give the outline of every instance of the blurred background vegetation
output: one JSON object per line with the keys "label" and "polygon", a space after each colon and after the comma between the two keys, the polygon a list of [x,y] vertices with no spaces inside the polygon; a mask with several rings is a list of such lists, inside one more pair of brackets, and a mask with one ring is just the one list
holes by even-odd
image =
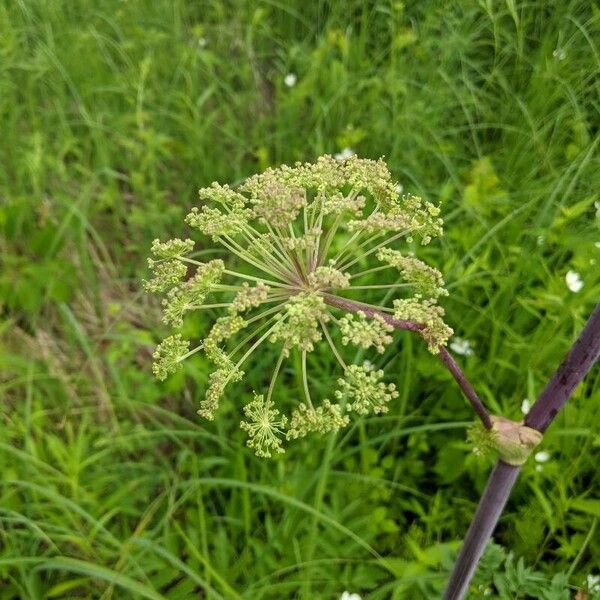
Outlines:
{"label": "blurred background vegetation", "polygon": [[[438,598],[488,472],[490,463],[474,456],[464,438],[473,417],[452,380],[418,340],[402,333],[383,358],[402,392],[387,416],[359,420],[337,437],[294,443],[280,460],[261,462],[245,447],[238,416],[246,388],[234,389],[215,423],[202,422],[196,414],[209,368],[201,359],[187,363],[184,372],[159,385],[150,374],[151,352],[164,332],[156,302],[140,291],[152,238],[187,234],[181,219],[196,202],[196,189],[214,180],[233,183],[265,167],[351,149],[363,157],[385,156],[405,190],[442,204],[447,235],[426,249],[426,258],[444,272],[452,295],[445,301],[450,325],[475,351],[460,361],[491,410],[518,419],[523,398],[535,399],[600,297],[600,137],[600,10],[594,0],[488,0],[457,2],[246,0],[2,0],[0,14],[0,599],[93,598],[337,599],[345,588],[370,599]],[[549,431],[543,446],[550,460],[527,464],[469,597],[590,599],[600,554],[597,451],[599,444],[600,372],[596,368]],[[249,383],[261,389],[275,359],[266,349]],[[574,294],[564,282],[569,269],[578,272],[584,287]],[[334,363],[323,353],[318,364],[326,380]],[[196,337],[205,324],[190,321],[187,334]]]}

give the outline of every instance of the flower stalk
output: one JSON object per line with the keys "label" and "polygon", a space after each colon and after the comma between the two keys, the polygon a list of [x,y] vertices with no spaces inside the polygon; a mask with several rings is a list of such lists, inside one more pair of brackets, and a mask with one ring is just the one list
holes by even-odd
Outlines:
{"label": "flower stalk", "polygon": [[[437,355],[441,361],[453,376],[484,426],[488,430],[492,428],[492,423],[490,415],[467,378],[445,346],[440,346]],[[343,298],[330,294],[324,294],[325,302],[332,305],[350,312],[362,312],[371,317],[378,315],[388,324],[397,329],[410,331],[418,333],[424,329],[423,325],[407,320],[403,320],[397,319],[377,309],[349,299]]]}
{"label": "flower stalk", "polygon": [[[510,465],[499,459],[491,474],[468,531],[443,596],[443,600],[461,600],[465,596],[480,559],[501,515],[522,467]],[[595,363],[600,355],[600,304],[598,304],[580,335],[527,416],[525,425],[542,433],[546,430],[579,384]]]}

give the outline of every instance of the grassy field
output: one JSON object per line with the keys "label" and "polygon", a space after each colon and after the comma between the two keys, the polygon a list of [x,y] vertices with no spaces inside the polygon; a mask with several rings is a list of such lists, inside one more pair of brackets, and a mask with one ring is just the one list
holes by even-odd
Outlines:
{"label": "grassy field", "polygon": [[[263,386],[276,355],[266,350],[246,385],[234,390],[214,423],[196,416],[209,368],[200,358],[161,385],[151,374],[151,353],[164,334],[158,303],[141,290],[152,238],[185,235],[183,217],[196,202],[196,189],[215,180],[233,183],[266,167],[350,149],[364,157],[384,156],[405,190],[442,205],[447,234],[424,253],[445,275],[451,295],[444,301],[450,325],[473,346],[473,355],[457,357],[491,410],[518,419],[523,398],[535,399],[600,297],[600,10],[593,0],[488,0],[459,2],[218,0],[2,0],[0,14],[0,600],[65,598],[114,599],[337,599],[346,589],[370,600],[438,598],[491,465],[472,454],[464,433],[474,418],[453,381],[417,338],[402,333],[384,359],[401,392],[387,416],[360,419],[338,436],[295,443],[277,461],[258,460],[246,446],[239,425],[240,398]],[[596,367],[549,431],[543,446],[550,460],[526,465],[469,598],[588,599],[600,558],[599,444],[600,372]],[[576,294],[565,285],[566,272],[576,271],[585,285]],[[313,360],[326,379],[334,363],[325,353]],[[186,326],[191,337],[204,325],[196,321]]]}

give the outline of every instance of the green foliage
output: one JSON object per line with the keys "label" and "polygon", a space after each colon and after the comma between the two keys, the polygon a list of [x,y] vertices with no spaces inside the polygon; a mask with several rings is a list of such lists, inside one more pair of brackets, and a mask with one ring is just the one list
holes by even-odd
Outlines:
{"label": "green foliage", "polygon": [[477,591],[472,596],[483,598],[490,596],[499,600],[514,600],[532,598],[543,600],[569,600],[571,596],[567,575],[558,572],[550,578],[526,566],[522,557],[515,561],[514,553],[508,553],[501,547],[493,543],[487,548],[482,560],[480,569],[475,579],[473,586]]}
{"label": "green foliage", "polygon": [[[386,415],[366,416],[323,443],[301,439],[274,463],[260,462],[247,447],[236,415],[252,393],[264,389],[278,355],[266,349],[246,375],[247,383],[232,390],[222,418],[206,424],[195,412],[206,392],[212,367],[198,354],[166,382],[156,382],[149,368],[153,348],[168,331],[157,331],[161,306],[142,291],[147,251],[154,238],[193,237],[180,226],[199,189],[215,180],[234,183],[269,167],[352,148],[358,155],[385,159],[405,191],[442,206],[446,232],[441,244],[410,248],[443,273],[451,296],[442,299],[448,323],[475,348],[474,356],[458,357],[492,412],[518,420],[523,397],[534,401],[600,295],[598,191],[600,184],[597,93],[600,13],[589,0],[481,3],[395,2],[185,2],[181,0],[35,0],[0,4],[0,599],[111,598],[211,598],[338,598],[345,588],[372,600],[438,597],[489,468],[464,442],[473,415],[445,371],[411,334],[401,334],[373,364],[391,374],[399,397],[389,400]],[[499,547],[473,584],[472,599],[489,587],[497,595],[561,598],[566,576],[572,592],[589,593],[588,580],[599,557],[597,487],[598,408],[600,383],[597,370],[592,372],[543,440],[548,462],[528,461],[495,536]],[[298,397],[302,390],[299,359],[283,371],[282,402]],[[209,333],[206,316],[194,313],[180,331],[184,340]],[[328,352],[309,355],[309,367],[328,376],[335,368]],[[567,271],[577,271],[585,285],[575,294],[564,284]],[[194,247],[195,258],[204,262],[220,258],[204,245]],[[289,72],[298,77],[292,88],[283,81]],[[381,283],[378,271],[365,281]]]}

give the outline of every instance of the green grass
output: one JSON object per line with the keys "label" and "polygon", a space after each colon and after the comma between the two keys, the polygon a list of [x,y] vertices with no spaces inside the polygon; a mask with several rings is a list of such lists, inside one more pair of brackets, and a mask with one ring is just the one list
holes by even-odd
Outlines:
{"label": "green grass", "polygon": [[[451,293],[446,303],[449,323],[475,346],[475,355],[460,362],[493,411],[518,419],[521,400],[539,393],[600,296],[600,231],[594,203],[600,199],[600,12],[592,1],[470,2],[279,2],[150,0],[6,0],[0,8],[0,600],[63,598],[162,598],[335,599],[347,588],[371,599],[437,598],[490,468],[465,444],[465,430],[473,417],[455,385],[417,339],[402,333],[386,358],[401,393],[388,416],[360,420],[334,438],[293,444],[282,458],[268,463],[252,456],[238,427],[242,397],[263,386],[276,355],[265,352],[245,387],[235,390],[214,423],[202,422],[195,414],[209,370],[200,359],[162,385],[152,379],[151,350],[163,334],[157,304],[140,291],[151,239],[183,232],[182,217],[195,202],[195,189],[214,180],[234,182],[269,165],[313,158],[348,146],[367,158],[384,155],[406,190],[443,204],[447,235],[426,250],[428,260],[444,271]],[[551,428],[543,445],[552,455],[541,471],[527,463],[495,538],[538,574],[530,574],[493,546],[471,596],[478,599],[494,577],[494,598],[520,598],[564,596],[549,591],[553,574],[563,573],[573,590],[583,588],[600,555],[597,453],[600,373],[596,367]],[[564,277],[571,268],[586,282],[580,294],[568,291]],[[324,353],[313,360],[326,379],[334,364]],[[289,71],[298,75],[297,85],[288,89],[282,80]],[[204,324],[190,321],[187,333],[198,336]]]}

